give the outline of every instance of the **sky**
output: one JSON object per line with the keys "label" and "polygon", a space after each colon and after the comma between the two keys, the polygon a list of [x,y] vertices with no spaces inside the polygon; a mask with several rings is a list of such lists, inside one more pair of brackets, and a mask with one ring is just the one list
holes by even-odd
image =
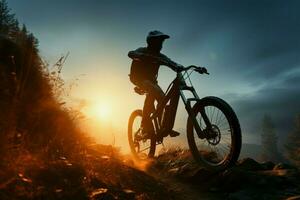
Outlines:
{"label": "sky", "polygon": [[[266,114],[272,116],[281,144],[293,127],[295,115],[300,112],[300,14],[299,9],[300,1],[292,0],[288,1],[266,0],[223,1],[219,0],[186,1],[130,0],[126,1],[102,0],[54,0],[50,1],[42,0],[8,0],[8,5],[21,23],[25,23],[27,27],[39,40],[41,56],[48,62],[54,64],[59,57],[69,52],[70,54],[63,68],[63,78],[69,83],[77,82],[71,93],[72,103],[80,105],[87,105],[82,110],[92,119],[97,105],[111,105],[111,118],[106,121],[99,119],[99,124],[106,124],[115,132],[122,134],[122,138],[126,138],[127,120],[132,110],[142,107],[144,97],[136,95],[133,91],[133,87],[128,78],[131,60],[126,56],[129,51],[146,45],[145,39],[148,32],[152,30],[159,30],[168,34],[172,37],[165,41],[162,52],[175,61],[184,65],[194,64],[206,67],[211,74],[208,76],[193,74],[192,79],[195,87],[200,97],[209,96],[218,96],[229,102],[236,112],[241,124],[243,135],[243,141],[247,143],[260,143],[262,117]],[[158,83],[165,90],[176,74],[166,67],[162,66],[159,72]],[[177,116],[175,128],[184,133],[186,124],[186,113],[181,102]],[[179,139],[183,141],[184,135]],[[104,137],[101,133],[99,138]]]}

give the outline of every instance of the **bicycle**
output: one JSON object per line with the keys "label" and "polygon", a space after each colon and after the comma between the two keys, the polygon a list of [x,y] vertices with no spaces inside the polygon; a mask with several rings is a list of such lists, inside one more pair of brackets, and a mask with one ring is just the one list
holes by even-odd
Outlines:
{"label": "bicycle", "polygon": [[[242,140],[240,125],[237,117],[230,105],[220,98],[211,96],[200,98],[196,92],[191,81],[190,76],[194,71],[200,74],[209,74],[205,68],[192,65],[177,71],[176,77],[171,83],[166,91],[164,99],[162,101],[151,114],[150,118],[154,129],[154,134],[148,135],[143,133],[141,124],[142,114],[142,110],[139,109],[132,112],[129,119],[128,126],[128,138],[131,151],[135,159],[139,161],[149,158],[153,158],[155,154],[156,145],[161,144],[166,136],[159,131],[164,130],[167,132],[173,128],[180,96],[188,113],[187,128],[187,135],[188,145],[194,160],[209,170],[220,171],[230,167],[237,161],[240,153]],[[134,87],[135,92],[141,95],[148,94],[139,87]],[[184,91],[188,91],[192,94],[193,98],[186,98]]]}

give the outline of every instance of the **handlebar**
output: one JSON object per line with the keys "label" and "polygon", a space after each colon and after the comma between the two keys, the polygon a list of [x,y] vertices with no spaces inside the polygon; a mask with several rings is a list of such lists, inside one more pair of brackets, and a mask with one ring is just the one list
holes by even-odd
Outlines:
{"label": "handlebar", "polygon": [[208,73],[206,68],[204,67],[199,67],[194,65],[190,65],[190,66],[184,68],[179,71],[180,72],[184,71],[188,71],[190,69],[195,69],[193,70],[201,74],[205,74],[209,75],[209,73]]}

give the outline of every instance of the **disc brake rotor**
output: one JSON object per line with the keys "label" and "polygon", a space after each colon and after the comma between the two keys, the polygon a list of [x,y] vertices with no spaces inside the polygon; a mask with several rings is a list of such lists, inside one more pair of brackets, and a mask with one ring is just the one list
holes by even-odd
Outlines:
{"label": "disc brake rotor", "polygon": [[219,144],[219,143],[221,139],[221,134],[220,130],[217,125],[212,124],[212,126],[210,130],[207,130],[208,135],[207,139],[208,143],[212,145],[216,145]]}

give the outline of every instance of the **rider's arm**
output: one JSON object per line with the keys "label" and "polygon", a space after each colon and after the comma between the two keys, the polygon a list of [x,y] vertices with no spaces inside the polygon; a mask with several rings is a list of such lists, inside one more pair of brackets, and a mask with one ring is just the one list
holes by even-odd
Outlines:
{"label": "rider's arm", "polygon": [[162,64],[162,58],[161,60],[160,56],[152,55],[146,52],[145,48],[141,47],[142,48],[139,48],[133,51],[130,51],[128,54],[129,57],[134,60],[140,60],[148,62],[155,62],[161,64]]}
{"label": "rider's arm", "polygon": [[164,65],[170,68],[175,71],[176,71],[183,68],[183,66],[173,61],[169,58],[163,54],[160,55],[162,61],[162,65]]}
{"label": "rider's arm", "polygon": [[128,56],[129,57],[132,59],[143,59],[144,57],[144,48],[139,48],[133,51],[129,51]]}
{"label": "rider's arm", "polygon": [[178,64],[163,54],[159,53],[161,54],[159,56],[148,54],[145,49],[145,48],[142,47],[128,53],[128,55],[129,57],[134,60],[143,60],[151,62],[157,62],[161,65],[163,65],[167,66],[173,70],[176,71],[179,69],[182,69],[183,67],[182,65]]}

